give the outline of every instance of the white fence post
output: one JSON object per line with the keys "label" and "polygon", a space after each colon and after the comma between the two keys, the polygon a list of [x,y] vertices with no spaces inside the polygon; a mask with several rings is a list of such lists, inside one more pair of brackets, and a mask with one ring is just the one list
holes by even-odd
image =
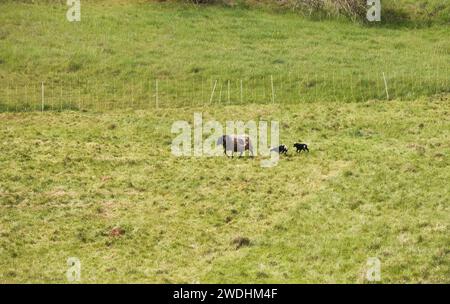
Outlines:
{"label": "white fence post", "polygon": [[227,83],[227,98],[228,96],[227,100],[229,104],[230,102],[230,80],[228,80]]}
{"label": "white fence post", "polygon": [[243,81],[241,78],[240,83],[240,99],[242,105],[243,102]]}
{"label": "white fence post", "polygon": [[212,90],[212,92],[210,98],[209,104],[210,103],[211,105],[212,101],[215,91],[217,83],[217,81],[216,79]]}
{"label": "white fence post", "polygon": [[158,79],[156,79],[155,84],[155,90],[156,106],[157,110],[159,106],[159,98],[158,93],[159,95],[158,83]]}
{"label": "white fence post", "polygon": [[271,75],[271,82],[272,98],[272,103],[275,103],[275,97],[274,86],[273,79],[273,75]]}
{"label": "white fence post", "polygon": [[44,82],[41,82],[41,112],[45,111],[44,110],[45,100],[45,93]]}
{"label": "white fence post", "polygon": [[387,100],[391,99],[389,98],[389,94],[388,89],[387,82],[384,71],[383,73],[383,76],[385,88],[386,96],[387,96]]}

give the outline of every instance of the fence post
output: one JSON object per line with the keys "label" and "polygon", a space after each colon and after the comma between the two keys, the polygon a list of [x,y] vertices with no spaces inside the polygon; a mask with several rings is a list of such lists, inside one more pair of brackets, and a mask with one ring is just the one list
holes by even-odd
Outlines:
{"label": "fence post", "polygon": [[131,108],[135,109],[134,108],[134,83],[132,80],[131,85]]}
{"label": "fence post", "polygon": [[11,102],[10,91],[9,93],[10,87],[10,83],[8,80],[6,91],[6,112],[9,112],[9,105]]}
{"label": "fence post", "polygon": [[265,84],[266,84],[265,80],[265,76],[262,76],[262,98],[263,102],[266,102],[266,95]]}
{"label": "fence post", "polygon": [[204,80],[202,76],[201,78],[201,100],[203,106],[204,103]]}
{"label": "fence post", "polygon": [[[78,79],[78,84],[77,82],[78,88],[78,96],[79,110],[80,112],[82,107],[81,94],[81,84],[79,76]],[[114,83],[114,101],[116,100],[115,85],[115,80]]]}
{"label": "fence post", "polygon": [[158,83],[158,79],[156,79],[155,84],[155,90],[156,106],[157,110],[159,106],[159,98],[158,93],[159,95]]}
{"label": "fence post", "polygon": [[27,111],[28,99],[28,86],[29,85],[25,84],[25,99],[24,97],[25,104],[24,111]]}
{"label": "fence post", "polygon": [[386,96],[387,96],[387,100],[391,99],[389,98],[389,94],[388,89],[387,82],[384,71],[383,73],[383,76],[385,88]]}
{"label": "fence post", "polygon": [[227,96],[228,94],[227,98],[228,96],[227,100],[228,98],[228,103],[230,103],[230,81],[228,78],[227,84],[228,88],[227,86]]}
{"label": "fence post", "polygon": [[272,103],[275,103],[275,97],[274,86],[273,79],[273,75],[271,75],[271,82],[272,98]]}
{"label": "fence post", "polygon": [[212,101],[216,87],[217,83],[217,80],[215,80],[215,81],[212,91],[210,98],[209,104],[210,103],[211,105]]}
{"label": "fence post", "polygon": [[241,78],[240,83],[240,99],[242,105],[243,102],[243,81]]}
{"label": "fence post", "polygon": [[45,93],[44,82],[41,82],[41,112],[45,111],[44,110],[45,98]]}
{"label": "fence post", "polygon": [[17,101],[15,103],[15,110],[17,113],[18,109],[18,106],[20,98],[18,98],[18,88],[16,83],[15,88],[15,94]]}

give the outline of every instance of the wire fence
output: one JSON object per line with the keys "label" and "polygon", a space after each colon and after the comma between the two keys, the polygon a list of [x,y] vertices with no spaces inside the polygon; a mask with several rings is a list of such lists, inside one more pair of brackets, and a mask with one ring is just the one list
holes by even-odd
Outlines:
{"label": "wire fence", "polygon": [[135,81],[125,80],[113,80],[108,82],[78,79],[66,81],[56,79],[30,83],[1,83],[0,88],[0,112],[90,110],[102,111],[116,109],[145,109],[171,107],[182,107],[208,105],[243,104],[255,103],[260,104],[286,104],[321,101],[358,102],[370,100],[412,100],[425,96],[431,96],[443,93],[450,93],[450,78],[447,70],[434,69],[424,73],[416,73],[380,71],[361,74],[335,72],[315,74],[288,73],[277,75],[256,76],[243,78],[205,77],[196,76],[184,79],[156,78]]}

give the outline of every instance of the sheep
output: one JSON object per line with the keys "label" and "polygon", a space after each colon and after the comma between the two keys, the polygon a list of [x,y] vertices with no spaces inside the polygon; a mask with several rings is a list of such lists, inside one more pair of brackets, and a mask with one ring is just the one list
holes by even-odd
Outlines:
{"label": "sheep", "polygon": [[309,150],[307,144],[301,143],[296,143],[293,146],[296,148],[296,152],[299,153],[302,151],[309,152]]}
{"label": "sheep", "polygon": [[240,156],[242,156],[243,152],[247,149],[249,151],[252,157],[254,156],[252,143],[250,137],[246,135],[237,135],[231,134],[233,135],[224,135],[218,138],[218,139],[216,143],[218,145],[222,145],[224,149],[224,154],[227,155],[226,151],[232,151],[231,157],[233,157],[233,153],[236,152],[240,152]]}
{"label": "sheep", "polygon": [[270,151],[272,152],[276,152],[280,154],[287,154],[288,150],[287,146],[283,144],[277,147],[272,148]]}

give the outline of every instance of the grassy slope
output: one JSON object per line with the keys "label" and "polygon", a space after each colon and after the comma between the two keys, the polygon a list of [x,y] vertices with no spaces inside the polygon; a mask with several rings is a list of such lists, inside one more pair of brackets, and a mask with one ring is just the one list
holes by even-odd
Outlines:
{"label": "grassy slope", "polygon": [[[448,154],[450,133],[449,99],[440,101],[395,102],[344,104],[319,103],[312,105],[276,107],[264,106],[233,106],[178,110],[112,112],[101,115],[71,112],[49,114],[0,114],[1,123],[0,220],[0,282],[64,282],[67,256],[76,256],[82,260],[82,282],[196,282],[362,282],[366,258],[376,256],[382,260],[382,282],[448,282],[449,276],[449,188],[445,186],[450,178]],[[173,157],[170,153],[170,122],[180,119],[192,121],[193,111],[203,111],[205,120],[213,117],[223,122],[232,115],[235,119],[280,119],[283,123],[282,142],[291,143],[299,138],[311,144],[311,154],[285,157],[274,169],[261,169],[258,160],[215,158],[202,159]],[[250,238],[251,246],[238,249],[230,242],[237,236]],[[117,237],[109,235],[115,225],[125,230],[124,235]]]}
{"label": "grassy slope", "polygon": [[[309,21],[292,14],[279,15],[258,11],[212,7],[198,9],[158,4],[138,5],[117,1],[110,4],[83,4],[83,22],[71,25],[64,20],[65,9],[61,6],[0,3],[0,99],[4,100],[15,84],[60,83],[87,81],[91,89],[81,93],[85,102],[130,102],[129,91],[122,90],[123,99],[114,99],[112,92],[94,89],[97,83],[136,86],[136,101],[147,104],[153,92],[142,84],[152,78],[167,79],[182,86],[192,77],[235,79],[275,74],[278,102],[298,101],[297,88],[281,87],[283,80],[298,77],[304,86],[301,93],[321,102],[305,105],[197,107],[208,117],[219,119],[282,119],[282,140],[290,144],[299,138],[310,143],[313,151],[308,155],[287,157],[274,170],[262,170],[256,160],[198,159],[178,159],[169,155],[170,125],[176,119],[192,120],[193,108],[95,113],[44,113],[0,114],[0,282],[65,282],[66,258],[75,255],[82,260],[82,281],[211,282],[225,281],[286,282],[361,282],[366,258],[376,255],[382,260],[383,282],[448,282],[449,215],[448,206],[449,101],[437,97],[414,102],[340,104],[333,101],[346,101],[352,92],[345,77],[335,88],[310,82],[313,74],[330,77],[329,71],[341,71],[346,75],[370,74],[369,80],[381,71],[407,73],[411,77],[397,80],[390,94],[413,89],[412,97],[435,94],[434,75],[443,88],[448,88],[449,28],[443,25],[420,29],[402,28],[371,28],[335,21]],[[253,245],[237,249],[230,243],[237,236],[249,237]],[[74,97],[65,91],[62,100],[49,87],[47,99],[57,103]],[[125,234],[119,237],[110,236],[111,228],[121,226]],[[25,96],[17,100],[7,100],[11,109],[27,100]],[[373,97],[384,98],[382,93],[369,81]],[[181,101],[200,103],[206,101],[195,95]]]}
{"label": "grassy slope", "polygon": [[[65,20],[65,7],[61,5],[47,5],[3,4],[0,13],[0,80],[0,110],[22,108],[27,102],[35,109],[40,106],[40,82],[45,81],[48,104],[58,107],[61,102],[70,102],[78,105],[105,102],[122,106],[138,103],[144,105],[154,100],[154,79],[159,78],[161,100],[167,105],[189,104],[209,101],[212,83],[218,78],[219,86],[231,79],[233,102],[239,101],[239,80],[244,79],[244,102],[267,102],[270,98],[270,75],[274,76],[278,102],[321,101],[360,101],[385,98],[382,72],[386,72],[392,98],[413,99],[449,90],[450,43],[448,39],[450,27],[442,25],[418,29],[404,27],[392,28],[363,26],[339,21],[315,21],[304,19],[293,13],[279,14],[235,8],[178,6],[173,4],[138,4],[132,3],[106,4],[89,2],[82,7],[82,23],[70,23]],[[218,102],[217,93],[213,101]]]}
{"label": "grassy slope", "polygon": [[398,21],[406,20],[417,24],[424,23],[431,24],[433,23],[450,24],[450,4],[445,0],[393,0],[389,1],[383,0],[381,2],[385,10],[385,18],[396,17],[400,17]]}
{"label": "grassy slope", "polygon": [[[445,24],[450,22],[450,4],[445,0],[381,0],[381,6],[382,24],[392,26],[400,25],[419,26],[434,24]],[[232,1],[224,0],[221,2],[234,2],[249,7],[269,7],[273,10],[291,10],[294,8],[299,14],[308,15],[312,13],[309,10],[297,5],[298,1],[294,0],[277,1],[269,0],[244,0]],[[336,18],[336,12],[325,11],[321,18],[331,14],[331,18]],[[358,0],[365,4],[364,0]]]}

